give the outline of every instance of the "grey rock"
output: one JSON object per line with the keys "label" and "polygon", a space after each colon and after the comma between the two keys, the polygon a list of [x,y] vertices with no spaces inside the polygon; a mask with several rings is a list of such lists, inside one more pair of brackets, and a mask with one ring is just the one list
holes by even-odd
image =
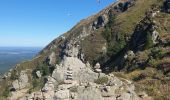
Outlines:
{"label": "grey rock", "polygon": [[94,66],[94,69],[100,69],[100,67],[101,67],[99,63],[95,63],[97,64]]}
{"label": "grey rock", "polygon": [[60,90],[55,93],[55,97],[53,97],[57,100],[69,100],[70,94],[69,90]]}
{"label": "grey rock", "polygon": [[49,63],[50,65],[55,66],[56,62],[56,56],[55,52],[52,52],[49,56]]}
{"label": "grey rock", "polygon": [[78,96],[76,100],[103,100],[103,98],[102,98],[100,90],[94,87],[86,87],[88,88],[79,87],[78,90]]}
{"label": "grey rock", "polygon": [[40,71],[36,71],[36,74],[38,78],[42,78],[40,77],[42,76]]}
{"label": "grey rock", "polygon": [[12,87],[16,90],[20,89],[19,82],[20,81],[16,80],[12,82]]}
{"label": "grey rock", "polygon": [[76,76],[77,76],[77,77],[76,81],[77,80],[80,82],[85,82],[83,83],[90,82],[94,82],[94,80],[98,79],[98,73],[96,73],[89,69],[83,69],[79,72],[78,72]]}
{"label": "grey rock", "polygon": [[56,81],[60,82],[64,81],[64,73],[66,73],[62,70],[55,69],[52,74],[52,76]]}
{"label": "grey rock", "polygon": [[29,85],[28,80],[29,82],[28,75],[27,76],[26,71],[21,71],[19,77],[19,79],[12,82],[12,87],[16,90],[22,89]]}
{"label": "grey rock", "polygon": [[[121,96],[116,99],[118,100],[132,100],[131,98],[131,95],[128,93],[124,93],[122,94],[121,95]],[[134,100],[138,100],[136,99],[132,99]]]}
{"label": "grey rock", "polygon": [[152,33],[152,40],[155,45],[157,42],[157,41],[159,34],[155,29]]}

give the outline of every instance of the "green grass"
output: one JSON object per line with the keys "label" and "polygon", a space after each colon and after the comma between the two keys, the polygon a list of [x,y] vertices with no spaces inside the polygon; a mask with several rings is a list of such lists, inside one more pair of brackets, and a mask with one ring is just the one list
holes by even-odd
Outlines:
{"label": "green grass", "polygon": [[130,35],[131,34],[132,34],[136,26],[141,20],[142,19],[145,17],[145,13],[150,10],[151,6],[155,4],[159,5],[160,4],[164,1],[162,0],[137,0],[135,4],[135,6],[131,7],[129,10],[124,13],[120,13],[122,14],[118,15],[116,21],[117,19],[116,23],[117,27],[115,27],[119,29],[119,32]]}

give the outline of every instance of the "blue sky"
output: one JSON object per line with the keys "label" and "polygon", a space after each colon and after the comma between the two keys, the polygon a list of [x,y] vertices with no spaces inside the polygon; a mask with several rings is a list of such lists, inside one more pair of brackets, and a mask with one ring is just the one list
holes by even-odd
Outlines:
{"label": "blue sky", "polygon": [[46,45],[55,38],[63,33],[68,31],[70,29],[78,22],[82,19],[84,19],[91,15],[96,13],[105,7],[114,2],[114,0],[100,0],[100,3],[96,2],[99,0],[0,0],[0,46],[5,46],[7,47],[11,46],[23,47],[43,47]]}

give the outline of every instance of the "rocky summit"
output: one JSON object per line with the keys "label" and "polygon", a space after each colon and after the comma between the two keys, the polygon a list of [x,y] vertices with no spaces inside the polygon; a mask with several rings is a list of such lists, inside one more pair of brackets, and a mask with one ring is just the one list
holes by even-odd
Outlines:
{"label": "rocky summit", "polygon": [[82,20],[69,31],[60,36],[54,40],[48,45],[32,60],[16,65],[16,67],[3,75],[0,80],[0,100],[170,100],[170,0],[118,0],[118,1],[110,5],[95,15],[94,15]]}

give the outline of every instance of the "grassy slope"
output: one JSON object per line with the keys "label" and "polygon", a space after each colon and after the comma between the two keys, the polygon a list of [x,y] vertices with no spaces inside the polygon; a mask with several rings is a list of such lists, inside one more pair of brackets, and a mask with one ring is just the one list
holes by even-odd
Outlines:
{"label": "grassy slope", "polygon": [[[117,29],[115,31],[122,34],[126,34],[131,35],[133,32],[136,26],[144,17],[146,12],[150,9],[151,5],[155,4],[156,3],[164,1],[162,0],[137,0],[135,6],[132,7],[127,11],[123,13],[121,13],[117,16],[115,26],[113,26]],[[150,86],[151,83],[153,83],[149,81],[153,79],[151,78],[157,74],[159,75],[156,75],[163,79],[154,81],[159,83],[156,84],[161,84],[161,83],[164,79],[164,75],[161,74],[163,73],[158,73],[158,72],[155,68],[148,66],[149,68],[146,69],[141,71],[142,70],[137,70],[131,73],[122,73],[124,74],[119,73],[115,73],[115,74],[128,79],[133,79],[138,76],[142,73],[148,73],[152,70],[153,73],[149,74],[146,79],[139,81],[135,82],[137,85],[139,90],[148,90],[148,93],[155,96],[155,94],[161,97],[161,95],[165,95],[167,94],[162,94],[158,95],[159,93],[155,92],[161,88],[154,85],[154,86],[150,88]],[[85,53],[86,58],[90,61],[96,60],[102,54],[101,50],[103,46],[105,46],[106,41],[105,40],[102,36],[101,34],[103,30],[104,29],[101,29],[93,33],[95,35],[91,36],[91,35],[83,40],[82,42],[82,46]],[[166,39],[170,39],[170,35],[166,35],[169,33],[170,33],[170,16],[166,14],[161,13],[159,17],[158,15],[155,20],[157,20],[158,23],[159,21],[160,28],[161,38]],[[43,49],[48,51],[46,52],[41,52],[42,56],[39,57],[30,62],[26,62],[21,64],[19,68],[18,66],[18,70],[25,69],[34,69],[37,65],[38,63],[42,63],[42,62],[47,55],[53,50],[50,49],[51,43],[47,48]],[[82,27],[87,25],[88,26],[93,20],[97,18],[98,15],[94,16],[85,21],[85,20],[82,21],[70,31],[69,32],[64,34],[68,40],[72,39],[73,38],[81,31]],[[0,83],[0,89],[2,90],[6,89],[4,87],[8,86],[9,83],[10,85],[10,80],[7,79],[8,84],[4,84],[5,81],[2,82],[4,83]],[[140,56],[141,59],[147,59],[147,51],[143,51]],[[157,61],[161,63],[168,62],[170,61],[170,60],[169,56],[168,58],[160,59]],[[59,44],[61,44],[59,39],[55,40],[54,40],[52,44],[59,46]],[[58,54],[59,49],[58,51],[59,48],[55,48],[54,51],[56,51]],[[165,92],[165,90],[160,90],[163,91]],[[166,93],[170,93],[168,92],[170,91],[166,92]],[[146,86],[143,85],[147,84],[146,85]],[[1,91],[0,93],[1,95]]]}

